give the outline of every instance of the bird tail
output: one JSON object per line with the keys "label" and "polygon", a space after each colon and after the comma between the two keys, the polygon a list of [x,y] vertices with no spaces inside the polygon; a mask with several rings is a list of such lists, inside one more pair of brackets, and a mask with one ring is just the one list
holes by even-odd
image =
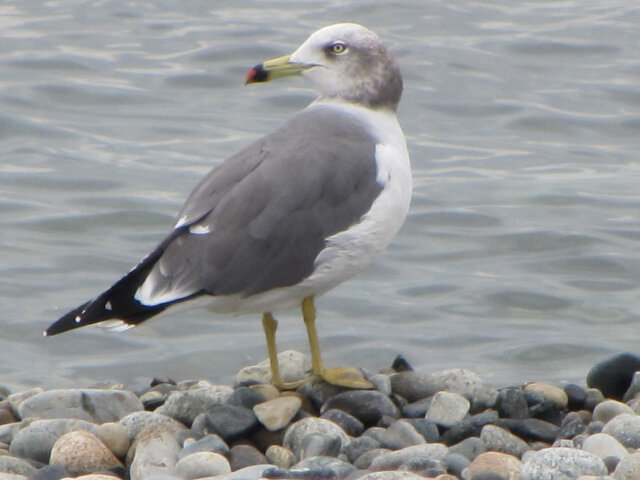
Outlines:
{"label": "bird tail", "polygon": [[154,265],[178,232],[174,230],[174,235],[171,235],[133,269],[110,288],[94,299],[87,302],[70,311],[61,317],[44,331],[44,336],[53,336],[74,329],[114,319],[114,324],[109,326],[116,330],[132,327],[165,310],[173,301],[165,304],[146,306],[137,301],[135,297],[137,290],[147,277]]}

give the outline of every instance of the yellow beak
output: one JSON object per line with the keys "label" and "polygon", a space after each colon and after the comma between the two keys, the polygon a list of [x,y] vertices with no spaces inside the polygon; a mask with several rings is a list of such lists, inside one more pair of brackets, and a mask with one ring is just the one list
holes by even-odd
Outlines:
{"label": "yellow beak", "polygon": [[284,56],[268,60],[261,64],[255,66],[248,72],[245,83],[246,84],[266,82],[274,79],[298,75],[305,70],[314,66],[314,65],[295,63],[290,62],[290,55],[286,55]]}

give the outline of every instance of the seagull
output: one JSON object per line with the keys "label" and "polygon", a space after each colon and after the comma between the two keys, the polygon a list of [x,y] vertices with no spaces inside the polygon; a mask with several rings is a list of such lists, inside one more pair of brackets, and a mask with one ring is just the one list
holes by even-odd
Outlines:
{"label": "seagull", "polygon": [[375,33],[356,23],[339,23],[317,30],[290,55],[269,60],[250,69],[245,84],[261,83],[285,77],[303,76],[320,95],[309,105],[273,131],[214,167],[190,193],[171,232],[148,256],[106,291],[62,316],[43,333],[50,336],[96,323],[116,331],[128,329],[182,302],[204,298],[212,311],[225,314],[261,313],[270,364],[272,384],[281,389],[295,388],[296,384],[284,382],[279,371],[275,338],[277,323],[272,312],[299,306],[307,331],[311,356],[311,378],[321,378],[332,384],[355,388],[372,387],[359,370],[350,367],[324,368],[315,326],[316,314],[313,300],[361,271],[392,241],[403,223],[409,209],[412,187],[410,163],[406,141],[396,115],[403,84],[397,61]]}

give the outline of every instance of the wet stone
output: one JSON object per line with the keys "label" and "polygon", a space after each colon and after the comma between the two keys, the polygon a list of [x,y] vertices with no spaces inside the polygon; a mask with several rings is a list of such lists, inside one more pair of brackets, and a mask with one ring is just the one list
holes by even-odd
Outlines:
{"label": "wet stone", "polygon": [[529,417],[528,406],[525,393],[523,390],[515,388],[506,388],[499,391],[496,402],[496,408],[501,418],[525,419]]}
{"label": "wet stone", "polygon": [[592,388],[597,388],[607,398],[622,400],[631,383],[634,373],[640,370],[640,357],[630,353],[623,353],[614,356],[594,366],[589,372],[587,376],[587,385]]}
{"label": "wet stone", "polygon": [[252,411],[246,408],[237,406],[221,404],[214,404],[204,416],[203,425],[198,425],[198,430],[204,434],[211,433],[215,433],[228,442],[240,437],[257,427],[258,423],[256,417]]}
{"label": "wet stone", "polygon": [[432,421],[425,418],[419,419],[405,419],[405,421],[409,422],[422,436],[428,443],[434,443],[439,441],[440,436],[438,428],[436,424]]}
{"label": "wet stone", "polygon": [[358,457],[369,451],[379,447],[380,446],[379,442],[372,438],[367,436],[363,436],[356,438],[352,439],[344,448],[343,450],[350,462],[355,462]]}
{"label": "wet stone", "polygon": [[178,456],[178,460],[186,456],[201,451],[207,451],[217,453],[226,456],[229,454],[230,449],[224,440],[219,436],[215,434],[209,434],[199,439],[184,443],[183,447]]}
{"label": "wet stone", "polygon": [[514,434],[526,441],[530,442],[535,441],[540,441],[548,443],[552,443],[556,439],[560,429],[556,425],[537,419],[529,418],[531,419],[517,420],[509,419],[501,421],[499,424],[507,428]]}
{"label": "wet stone", "polygon": [[266,457],[257,449],[254,446],[245,444],[238,444],[231,447],[229,456],[230,460],[231,470],[235,471],[250,466],[255,465],[268,464]]}
{"label": "wet stone", "polygon": [[341,410],[335,409],[329,409],[320,416],[337,424],[349,435],[354,437],[358,437],[364,432],[364,426],[362,422],[353,416]]}
{"label": "wet stone", "polygon": [[463,420],[450,428],[441,436],[441,440],[448,445],[452,445],[458,443],[466,438],[474,436],[479,436],[482,428],[485,425],[498,423],[498,416],[496,412],[490,410],[482,413],[467,417]]}
{"label": "wet stone", "polygon": [[160,407],[155,410],[155,413],[161,414],[175,419],[190,427],[199,414],[207,412],[215,405],[225,402],[233,392],[232,387],[225,386],[213,385],[207,382],[198,382],[188,390],[180,390],[171,392],[165,403]]}
{"label": "wet stone", "polygon": [[397,450],[414,445],[417,445],[425,443],[424,437],[416,430],[412,424],[405,420],[400,419],[396,421],[382,433],[380,440],[381,447],[393,450]]}
{"label": "wet stone", "polygon": [[341,393],[331,398],[322,406],[321,413],[333,409],[341,410],[353,416],[362,422],[366,426],[375,425],[385,416],[396,418],[400,416],[399,410],[391,401],[388,397],[376,391],[356,390]]}
{"label": "wet stone", "polygon": [[587,393],[586,389],[579,385],[575,384],[568,384],[564,386],[564,391],[567,396],[568,400],[568,409],[571,411],[575,411],[580,410],[585,408],[585,404]]}
{"label": "wet stone", "polygon": [[436,382],[432,376],[421,374],[412,371],[408,371],[394,374],[390,377],[392,392],[404,398],[411,403],[421,399],[433,396],[437,392],[443,389],[445,385]]}

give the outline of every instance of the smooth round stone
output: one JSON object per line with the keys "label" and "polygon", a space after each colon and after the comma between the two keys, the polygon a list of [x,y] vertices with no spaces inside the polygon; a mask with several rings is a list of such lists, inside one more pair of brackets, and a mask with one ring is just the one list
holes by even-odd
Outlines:
{"label": "smooth round stone", "polygon": [[[174,435],[169,429],[168,424],[155,424],[144,428],[138,435],[128,453],[127,463],[130,464],[130,480],[148,480],[155,475],[159,475],[170,476],[174,474],[178,454],[181,448]],[[133,459],[128,458],[133,454]]]}
{"label": "smooth round stone", "polygon": [[207,382],[199,382],[189,390],[181,391],[172,391],[164,404],[155,410],[156,413],[168,416],[177,420],[188,426],[190,426],[198,415],[209,411],[214,405],[223,403],[230,397],[233,392],[233,388],[226,386],[214,385]]}
{"label": "smooth round stone", "polygon": [[335,409],[329,409],[320,416],[337,424],[349,435],[355,437],[359,437],[364,432],[364,425],[358,419],[347,413],[341,410]]}
{"label": "smooth round stone", "polygon": [[201,480],[258,480],[263,478],[263,472],[269,469],[274,469],[273,465],[253,465],[227,474],[219,475],[215,477],[207,477]]}
{"label": "smooth round stone", "polygon": [[11,423],[17,422],[18,420],[13,413],[13,412],[10,406],[7,401],[7,405],[4,407],[0,407],[0,425],[3,425]]}
{"label": "smooth round stone", "polygon": [[277,388],[270,384],[256,384],[249,386],[250,389],[260,393],[264,397],[265,401],[273,399],[279,397],[280,393]]}
{"label": "smooth round stone", "polygon": [[462,472],[472,463],[466,457],[460,454],[456,453],[450,453],[444,458],[444,463],[446,467],[448,472],[454,475],[458,478],[462,478]]}
{"label": "smooth round stone", "polygon": [[462,421],[454,425],[446,431],[444,433],[441,437],[441,441],[448,445],[452,445],[460,442],[466,438],[474,436],[479,436],[482,428],[483,427],[488,424],[495,424],[499,422],[498,414],[494,411],[490,410],[479,414],[465,417]]}
{"label": "smooth round stone", "polygon": [[472,462],[464,474],[464,478],[475,478],[476,474],[487,471],[497,474],[508,480],[519,480],[522,467],[522,462],[517,458],[511,455],[499,452],[493,452],[489,451],[478,455]]}
{"label": "smooth round stone", "polygon": [[568,400],[568,407],[570,411],[576,411],[585,408],[585,403],[587,392],[585,388],[579,385],[575,384],[568,384],[564,386],[564,392],[566,393]]}
{"label": "smooth round stone", "polygon": [[449,427],[463,420],[469,411],[470,407],[470,402],[464,397],[459,394],[441,391],[437,393],[433,396],[432,401],[425,418],[432,421],[441,426],[445,427]]}
{"label": "smooth round stone", "polygon": [[28,462],[20,458],[14,457],[7,455],[0,455],[0,480],[4,473],[31,476],[36,472],[36,468],[34,467]]}
{"label": "smooth round stone", "polygon": [[127,429],[122,425],[118,423],[105,423],[98,426],[96,431],[96,435],[109,449],[112,453],[118,457],[123,458],[126,454],[131,444]]}
{"label": "smooth round stone", "polygon": [[382,471],[380,472],[375,472],[369,473],[359,478],[359,480],[424,480],[425,477],[412,472],[406,471]]}
{"label": "smooth round stone", "polygon": [[186,441],[178,456],[178,460],[184,457],[200,451],[207,451],[221,454],[227,456],[230,450],[228,446],[221,437],[215,434],[208,434],[198,440],[187,443]]}
{"label": "smooth round stone", "polygon": [[265,455],[268,462],[280,468],[284,469],[288,469],[297,462],[294,454],[290,449],[283,447],[279,445],[272,445],[267,448]]}
{"label": "smooth round stone", "polygon": [[381,448],[375,448],[365,452],[356,459],[353,464],[357,469],[362,470],[368,470],[370,467],[374,459],[382,455],[386,454],[390,452],[390,450]]}
{"label": "smooth round stone", "polygon": [[30,480],[27,476],[19,474],[6,473],[2,473],[0,472],[2,480]]}
{"label": "smooth round stone", "polygon": [[[246,434],[258,426],[258,422],[252,410],[242,407],[223,404],[216,404],[211,406],[209,410],[204,416],[204,429],[203,433],[216,433],[227,442],[229,442]],[[197,428],[194,421],[194,430],[200,430],[201,427]]]}
{"label": "smooth round stone", "polygon": [[50,464],[58,465],[64,468],[70,473],[75,475],[95,472],[123,466],[114,454],[94,435],[88,431],[78,430],[69,432],[61,436],[55,443],[51,451],[50,460]]}
{"label": "smooth round stone", "polygon": [[363,436],[352,439],[343,449],[343,450],[350,462],[353,463],[363,454],[380,446],[379,442],[372,438],[367,436]]}
{"label": "smooth round stone", "polygon": [[136,438],[143,429],[152,425],[163,424],[168,428],[175,432],[187,429],[182,423],[168,416],[160,414],[156,411],[152,412],[143,411],[130,414],[120,420],[118,423],[125,428],[130,439],[132,440]]}
{"label": "smooth round stone", "polygon": [[540,441],[548,443],[553,443],[557,437],[559,432],[559,427],[551,423],[538,419],[531,418],[522,420],[506,419],[499,422],[506,427],[514,434],[526,441]]}
{"label": "smooth round stone", "polygon": [[96,423],[114,422],[135,411],[141,411],[145,408],[138,397],[130,391],[122,390],[74,390],[52,390],[39,393],[24,400],[20,405],[18,412],[21,418],[33,417],[44,418],[72,418],[84,420]]}
{"label": "smooth round stone", "polygon": [[317,433],[313,433],[305,436],[302,440],[299,457],[302,459],[318,456],[329,456],[334,457],[339,454],[342,446],[341,441],[339,438]]}
{"label": "smooth round stone", "polygon": [[506,388],[499,391],[496,401],[496,408],[501,418],[524,419],[529,417],[528,406],[525,393],[523,390],[515,388]]}
{"label": "smooth round stone", "polygon": [[569,412],[564,418],[559,432],[558,433],[558,438],[565,439],[569,439],[573,438],[587,430],[587,426],[584,424],[582,416],[576,412]]}
{"label": "smooth round stone", "polygon": [[302,441],[307,435],[316,434],[328,435],[330,437],[339,439],[342,447],[349,442],[349,436],[337,424],[325,419],[314,417],[307,417],[292,424],[287,428],[283,440],[283,446],[289,449],[295,454],[297,458],[301,458]]}
{"label": "smooth round stone", "polygon": [[175,471],[177,475],[186,480],[198,479],[210,476],[215,476],[230,473],[231,469],[229,461],[223,456],[217,453],[201,451],[185,456],[176,463],[175,467]]}
{"label": "smooth round stone", "polygon": [[611,435],[626,447],[635,449],[640,447],[640,417],[630,414],[620,414],[605,424],[601,432]]}
{"label": "smooth round stone", "polygon": [[411,371],[397,373],[390,376],[391,388],[393,393],[402,397],[411,403],[432,396],[437,392],[444,389],[443,383],[436,381],[431,375],[421,374]]}
{"label": "smooth round stone", "polygon": [[287,426],[299,410],[302,404],[302,400],[297,396],[290,395],[276,398],[253,406],[253,411],[259,422],[263,425],[270,431],[275,431],[280,430]]}
{"label": "smooth round stone", "polygon": [[267,459],[258,449],[251,445],[245,444],[238,444],[231,447],[229,457],[232,471],[241,469],[249,466],[265,464],[267,463]]}
{"label": "smooth round stone", "polygon": [[528,444],[521,439],[510,432],[500,427],[493,425],[485,425],[481,431],[480,438],[488,450],[491,450],[512,455],[519,458],[529,449]]}
{"label": "smooth round stone", "polygon": [[633,453],[620,461],[616,467],[613,476],[615,480],[640,480],[640,453]]}
{"label": "smooth round stone", "polygon": [[608,471],[603,461],[598,457],[590,453],[584,451],[561,447],[559,448],[549,448],[538,451],[529,456],[521,471],[522,480],[539,480],[543,478],[550,480],[573,480],[581,475],[607,475]]}
{"label": "smooth round stone", "polygon": [[635,412],[628,405],[616,400],[609,399],[601,402],[593,409],[593,421],[600,421],[606,423],[615,417],[624,413],[635,415]]}
{"label": "smooth round stone", "polygon": [[484,394],[486,389],[481,377],[471,370],[465,369],[447,369],[432,374],[433,380],[443,386],[443,390],[465,396],[471,399],[479,393]]}
{"label": "smooth round stone", "polygon": [[30,397],[40,393],[44,392],[44,389],[40,387],[35,387],[30,389],[18,392],[13,393],[6,397],[5,401],[6,400],[9,404],[13,412],[17,413],[22,402]]}
{"label": "smooth round stone", "polygon": [[412,446],[388,453],[382,454],[373,459],[370,468],[377,471],[399,469],[403,464],[423,460],[442,461],[449,452],[445,445],[438,443],[432,443]]}
{"label": "smooth round stone", "polygon": [[440,437],[439,431],[437,425],[432,421],[428,420],[425,418],[415,419],[411,418],[409,419],[405,419],[405,421],[409,422],[422,436],[428,443],[434,443],[439,441]]}
{"label": "smooth round stone", "polygon": [[625,393],[623,397],[623,401],[626,402],[634,398],[640,391],[640,372],[636,371],[633,375],[629,387]]}
{"label": "smooth round stone", "polygon": [[336,478],[340,479],[347,477],[357,469],[354,466],[337,458],[321,456],[317,456],[304,459],[299,462],[290,469],[291,478],[300,478],[300,477],[313,479]]}
{"label": "smooth round stone", "polygon": [[432,397],[427,397],[408,404],[402,406],[401,409],[402,417],[407,418],[424,418],[432,401]]}
{"label": "smooth round stone", "polygon": [[484,443],[480,438],[476,437],[470,437],[448,448],[451,454],[459,454],[465,457],[470,461],[477,457],[478,455],[487,451],[487,449]]}
{"label": "smooth round stone", "polygon": [[94,433],[98,427],[94,424],[82,420],[70,419],[49,419],[47,420],[37,420],[17,432],[10,445],[9,452],[16,457],[35,460],[44,464],[49,463],[50,454],[53,446],[59,437],[72,430],[86,430]]}
{"label": "smooth round stone", "polygon": [[28,476],[29,480],[58,480],[62,479],[69,478],[69,474],[64,468],[57,465],[47,465]]}
{"label": "smooth round stone", "polygon": [[367,380],[373,385],[375,390],[380,392],[385,395],[389,396],[392,392],[390,376],[386,374],[375,374],[370,376],[367,376]]}
{"label": "smooth round stone", "polygon": [[640,370],[640,357],[630,353],[623,353],[614,356],[594,366],[587,375],[587,386],[599,389],[606,398],[622,400],[631,383],[634,373]]}
{"label": "smooth round stone", "polygon": [[537,382],[532,382],[525,385],[524,389],[525,393],[532,392],[541,395],[544,399],[549,400],[556,404],[559,408],[564,409],[568,407],[568,397],[563,389],[553,385]]}
{"label": "smooth round stone", "polygon": [[227,399],[225,403],[229,405],[241,406],[246,408],[251,409],[256,405],[267,401],[278,396],[276,388],[276,395],[268,399],[265,395],[255,388],[247,387],[237,387]]}
{"label": "smooth round stone", "polygon": [[415,428],[412,424],[405,420],[402,419],[395,422],[382,433],[380,440],[381,447],[393,450],[399,450],[414,445],[425,444],[425,439]]}
{"label": "smooth round stone", "polygon": [[[300,352],[292,350],[280,352],[277,357],[281,376],[284,382],[295,382],[303,380],[308,376],[308,372],[311,368],[311,362],[309,358]],[[236,379],[238,383],[263,383],[267,384],[271,383],[271,371],[270,362],[268,359],[256,365],[246,367],[239,371]]]}
{"label": "smooth round stone", "polygon": [[593,411],[597,404],[598,404],[606,399],[600,390],[593,388],[588,388],[585,400],[585,409],[589,411]]}
{"label": "smooth round stone", "polygon": [[622,459],[629,455],[627,449],[616,439],[612,436],[605,433],[597,433],[590,436],[585,439],[582,445],[582,450],[593,454],[604,460],[607,457],[614,456]]}
{"label": "smooth round stone", "polygon": [[400,416],[399,410],[387,396],[376,391],[358,390],[353,391],[347,391],[334,396],[330,399],[322,406],[321,413],[331,409],[336,409],[341,410],[353,416],[362,422],[366,426],[375,425],[385,416],[396,418]]}

